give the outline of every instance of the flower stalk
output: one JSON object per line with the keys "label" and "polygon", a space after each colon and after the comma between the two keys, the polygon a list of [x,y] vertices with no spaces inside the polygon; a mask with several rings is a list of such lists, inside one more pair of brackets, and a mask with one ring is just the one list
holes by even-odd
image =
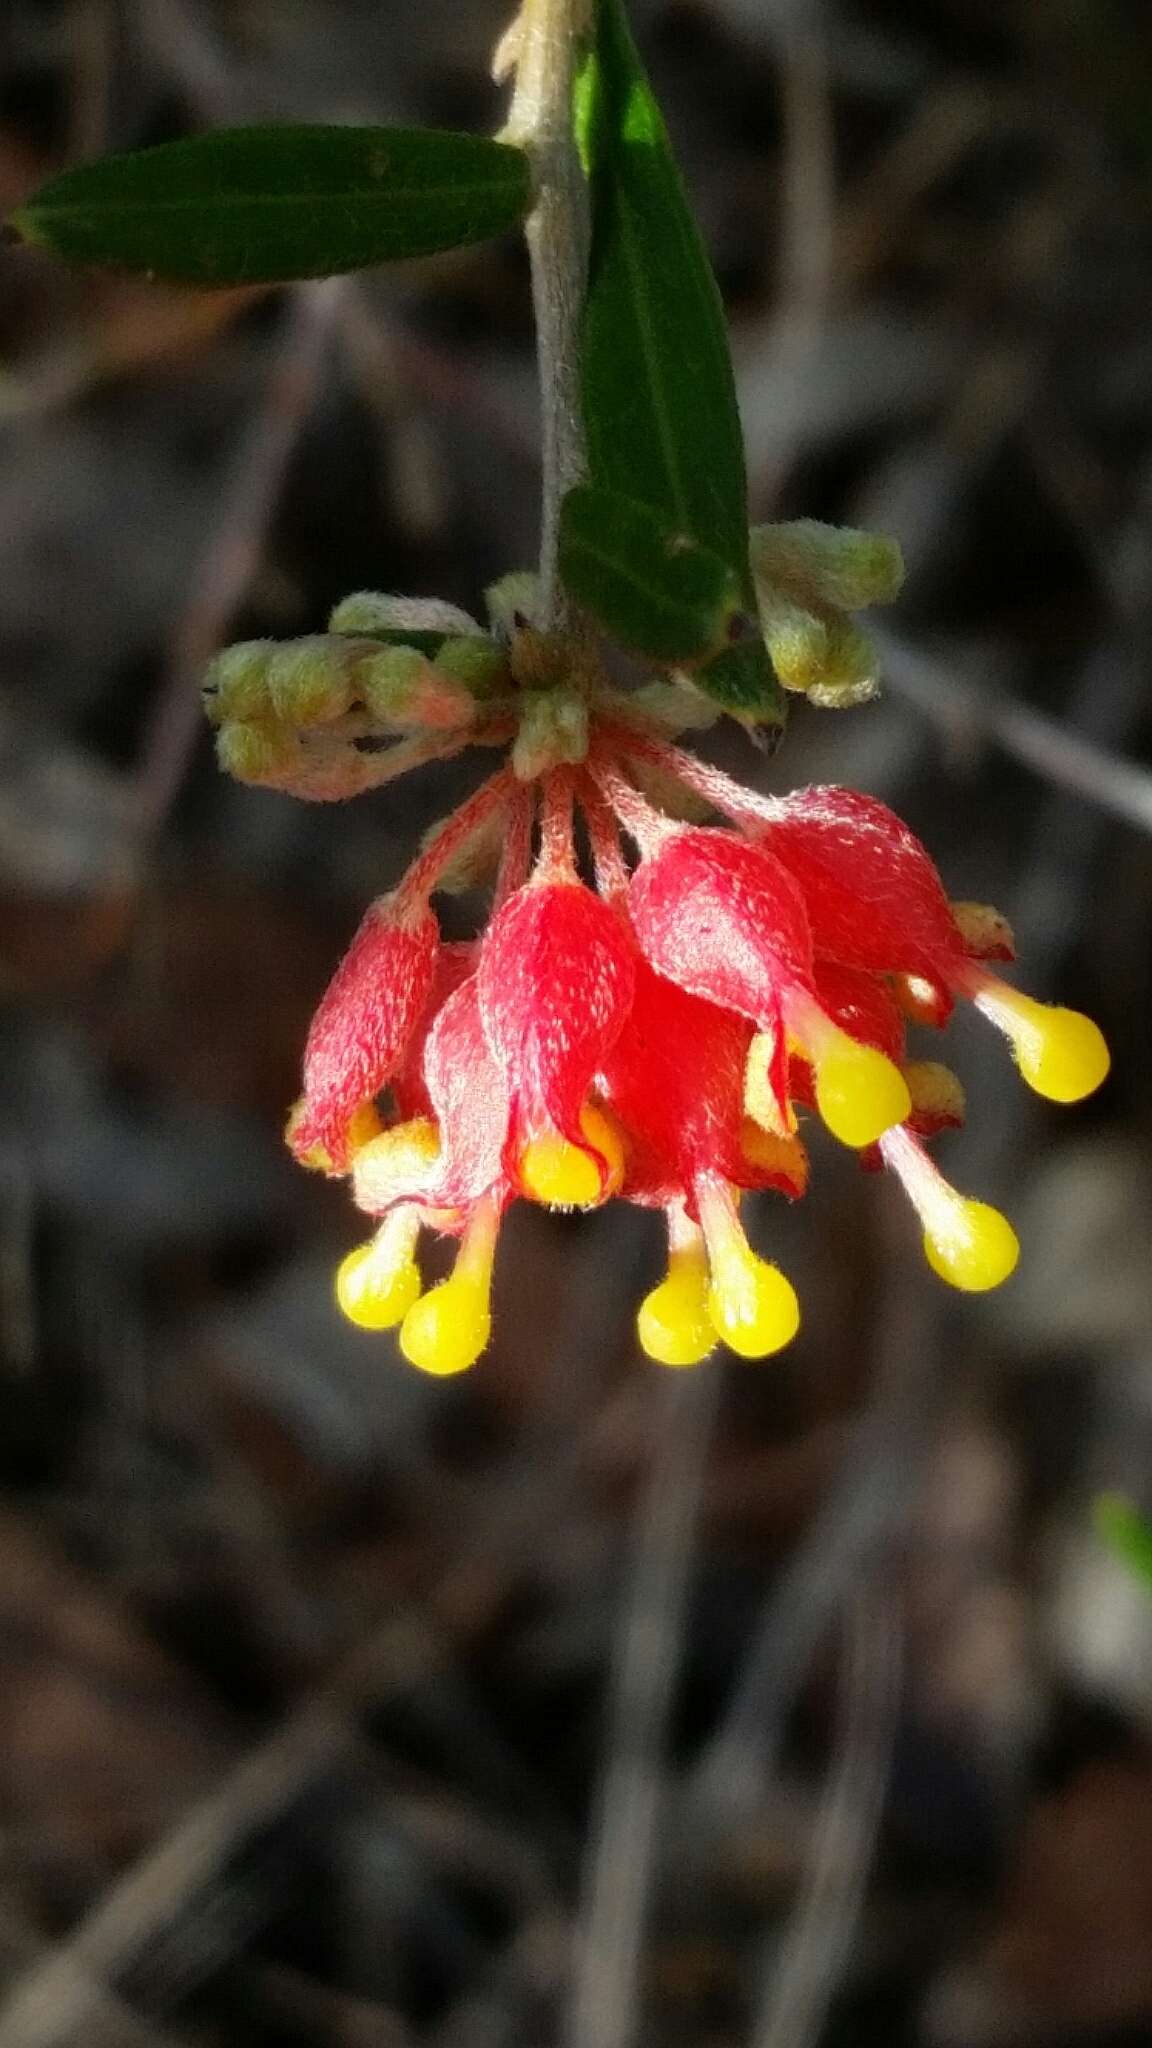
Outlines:
{"label": "flower stalk", "polygon": [[571,629],[575,617],[558,575],[559,516],[563,495],[583,480],[586,466],[580,378],[580,330],[590,239],[589,199],[573,128],[572,110],[578,46],[591,21],[592,0],[526,0],[498,50],[495,67],[498,79],[514,66],[515,84],[503,139],[526,148],[533,166],[536,200],[525,229],[531,264],[542,421],[542,493],[539,624],[551,629]]}

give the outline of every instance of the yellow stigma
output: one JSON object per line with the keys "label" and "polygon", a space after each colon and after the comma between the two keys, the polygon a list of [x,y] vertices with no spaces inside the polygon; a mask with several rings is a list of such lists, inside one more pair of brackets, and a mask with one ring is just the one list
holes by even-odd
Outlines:
{"label": "yellow stigma", "polygon": [[779,1269],[745,1248],[745,1256],[739,1267],[726,1261],[723,1276],[714,1278],[708,1292],[708,1310],[716,1332],[733,1351],[746,1358],[759,1359],[785,1348],[796,1335],[800,1322],[800,1307],[793,1287]]}
{"label": "yellow stigma", "polygon": [[976,1000],[1010,1037],[1021,1074],[1030,1087],[1048,1099],[1065,1104],[1079,1101],[1094,1092],[1108,1075],[1111,1059],[1105,1038],[1093,1019],[1065,1007],[1045,1005],[1014,990],[997,987],[993,994]]}
{"label": "yellow stigma", "polygon": [[713,1351],[718,1337],[708,1309],[709,1273],[703,1246],[672,1252],[666,1279],[645,1297],[637,1315],[637,1333],[643,1351],[656,1362],[679,1368],[696,1364]]}
{"label": "yellow stigma", "polygon": [[485,1349],[491,1332],[490,1291],[499,1209],[494,1197],[486,1197],[474,1210],[464,1233],[453,1273],[414,1303],[405,1315],[400,1334],[400,1348],[405,1358],[420,1370],[437,1377],[449,1377],[469,1368]]}
{"label": "yellow stigma", "polygon": [[772,1354],[789,1344],[799,1328],[800,1312],[795,1291],[780,1270],[755,1254],[747,1243],[731,1191],[723,1183],[698,1183],[698,1197],[710,1268],[710,1281],[706,1296],[708,1312],[716,1332],[731,1349],[743,1357],[758,1359]]}
{"label": "yellow stigma", "polygon": [[387,1219],[371,1243],[352,1252],[342,1261],[335,1278],[336,1301],[346,1318],[359,1328],[376,1332],[400,1324],[420,1295],[421,1279],[413,1254],[419,1225],[413,1212],[400,1210]]}
{"label": "yellow stigma", "polygon": [[519,1182],[526,1197],[548,1206],[567,1208],[594,1208],[618,1188],[623,1168],[623,1148],[617,1128],[602,1111],[588,1104],[581,1112],[580,1125],[590,1147],[608,1163],[607,1185],[602,1185],[601,1172],[593,1153],[563,1137],[557,1130],[546,1131],[529,1141],[520,1157]]}
{"label": "yellow stigma", "polygon": [[925,1232],[924,1247],[927,1261],[937,1275],[953,1287],[966,1292],[981,1292],[993,1289],[1009,1278],[1017,1264],[1020,1248],[1015,1231],[1000,1210],[980,1201],[958,1196]]}
{"label": "yellow stigma", "polygon": [[491,1326],[488,1287],[453,1276],[433,1288],[406,1310],[400,1334],[400,1351],[411,1364],[430,1375],[448,1377],[472,1366],[489,1342]]}
{"label": "yellow stigma", "polygon": [[832,1134],[849,1147],[862,1148],[875,1142],[886,1130],[905,1121],[912,1107],[908,1086],[897,1065],[878,1049],[857,1042],[837,1029],[823,1046],[815,1048],[816,1101],[822,1119]]}

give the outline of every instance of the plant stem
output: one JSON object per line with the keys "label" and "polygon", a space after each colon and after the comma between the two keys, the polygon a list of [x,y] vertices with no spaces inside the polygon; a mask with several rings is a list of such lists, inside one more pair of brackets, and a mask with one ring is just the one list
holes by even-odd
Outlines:
{"label": "plant stem", "polygon": [[525,0],[513,32],[517,79],[503,139],[521,144],[531,154],[536,180],[536,203],[526,229],[532,272],[542,416],[543,496],[541,538],[541,627],[556,629],[571,625],[570,609],[557,574],[558,521],[562,498],[584,475],[585,457],[580,388],[580,331],[589,245],[589,207],[586,183],[573,132],[572,101],[577,44],[591,17],[591,0]]}

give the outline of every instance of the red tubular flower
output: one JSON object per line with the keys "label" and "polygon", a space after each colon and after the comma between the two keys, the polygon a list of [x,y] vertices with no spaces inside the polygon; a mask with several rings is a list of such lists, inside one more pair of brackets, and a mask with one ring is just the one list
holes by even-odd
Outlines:
{"label": "red tubular flower", "polygon": [[632,1003],[635,952],[624,921],[591,890],[575,879],[568,881],[533,881],[516,891],[498,911],[483,941],[478,972],[479,1002],[484,1029],[510,1095],[512,1112],[508,1169],[528,1193],[544,1199],[588,1201],[603,1193],[620,1162],[588,1139],[586,1103],[593,1076],[620,1033]]}
{"label": "red tubular flower", "polygon": [[[395,894],[371,910],[321,1004],[306,1047],[304,1095],[289,1132],[294,1150],[333,1170],[351,1170],[357,1204],[377,1221],[376,1236],[342,1263],[336,1292],[350,1319],[371,1330],[399,1326],[403,1355],[435,1375],[470,1366],[489,1338],[492,1266],[502,1214],[517,1194],[554,1206],[594,1206],[611,1193],[666,1213],[668,1272],[641,1304],[637,1333],[647,1355],[674,1367],[700,1360],[721,1340],[743,1356],[767,1357],[792,1339],[800,1314],[788,1279],[749,1246],[738,1211],[742,1191],[806,1192],[808,1160],[796,1131],[796,1106],[815,1106],[835,1135],[898,1176],[920,1220],[928,1263],[954,1286],[977,1291],[1006,1279],[1019,1251],[1012,1228],[997,1211],[949,1187],[921,1140],[963,1117],[963,1091],[944,1065],[905,1058],[906,1021],[943,1022],[955,994],[964,994],[1009,1036],[1025,1079],[1059,1101],[1090,1093],[1108,1067],[1102,1037],[1087,1018],[1037,1004],[999,980],[985,963],[1012,956],[1006,923],[980,905],[950,905],[925,849],[883,804],[845,789],[812,789],[781,800],[761,799],[663,742],[595,718],[594,700],[577,719],[555,717],[553,739],[567,749],[592,717],[593,739],[586,767],[540,767],[540,735],[442,825]],[[497,826],[502,844],[492,924],[479,943],[442,946],[428,898],[450,871],[474,878]],[[737,829],[674,823],[656,811],[627,772],[635,760],[707,798]],[[423,1292],[416,1247],[425,1227],[459,1240],[451,1276]],[[575,806],[583,809],[596,887],[579,878]],[[538,693],[551,655],[543,637],[530,635],[528,679]],[[380,1130],[374,1099],[388,1088],[392,1124]],[[641,855],[630,875],[627,840]]]}
{"label": "red tubular flower", "polygon": [[312,1021],[304,1053],[302,1097],[290,1126],[289,1143],[299,1159],[319,1151],[332,1170],[342,1173],[349,1163],[349,1129],[357,1112],[383,1089],[395,1073],[426,1002],[435,967],[440,934],[437,921],[428,904],[397,914],[392,899],[382,898],[366,914]]}
{"label": "red tubular flower", "polygon": [[451,995],[475,972],[478,950],[475,941],[441,943],[422,1013],[408,1040],[404,1055],[390,1083],[391,1094],[399,1117],[404,1120],[433,1115],[424,1070],[425,1052],[429,1035],[439,1013]]}
{"label": "red tubular flower", "polygon": [[872,797],[832,785],[801,790],[775,804],[757,840],[782,862],[801,890],[817,955],[847,966],[912,976],[928,985],[937,1022],[944,1022],[951,1005],[951,988],[967,950],[936,869],[922,844],[892,811]]}
{"label": "red tubular flower", "polygon": [[410,1116],[361,1148],[354,1163],[358,1203],[378,1217],[398,1202],[420,1202],[426,1209],[461,1210],[493,1191],[505,1197],[504,1158],[510,1115],[507,1090],[483,1030],[477,975],[472,975],[448,996],[424,1041],[424,1088],[427,1113]]}
{"label": "red tubular flower", "polygon": [[702,827],[673,834],[637,869],[629,893],[629,909],[641,947],[656,970],[688,992],[751,1018],[774,1043],[772,1081],[782,1119],[787,1108],[786,998],[812,997],[812,943],[802,896],[786,871],[771,855],[728,832]]}
{"label": "red tubular flower", "polygon": [[887,1056],[843,1031],[819,1004],[815,984],[811,933],[804,897],[788,870],[772,853],[729,832],[704,827],[672,834],[653,856],[641,863],[629,891],[629,906],[640,944],[656,969],[689,990],[753,1018],[768,1041],[767,1082],[781,1130],[788,1127],[788,1036],[798,1042],[816,1070],[816,1104],[829,1127],[849,1145],[867,1145],[909,1113],[908,1089]]}
{"label": "red tubular flower", "polygon": [[[424,1051],[424,1080],[431,1115],[402,1122],[365,1145],[356,1156],[354,1178],[359,1206],[385,1218],[375,1239],[344,1261],[337,1279],[337,1296],[350,1319],[369,1329],[401,1325],[401,1347],[412,1364],[441,1377],[466,1369],[486,1346],[490,1329],[490,1286],[499,1219],[512,1193],[503,1169],[511,1109],[502,1074],[488,1046],[481,1019],[475,974],[449,994],[431,1025]],[[422,1295],[414,1257],[417,1234],[423,1222],[460,1237],[460,1248],[451,1277]]]}
{"label": "red tubular flower", "polygon": [[739,1014],[692,995],[639,961],[631,1014],[599,1074],[603,1095],[626,1135],[626,1168],[623,1192],[629,1200],[660,1208],[679,1200],[695,1218],[698,1176],[710,1172],[746,1189],[773,1187],[793,1197],[804,1193],[806,1157],[794,1138],[767,1145],[745,1114],[745,1077],[754,1026]]}

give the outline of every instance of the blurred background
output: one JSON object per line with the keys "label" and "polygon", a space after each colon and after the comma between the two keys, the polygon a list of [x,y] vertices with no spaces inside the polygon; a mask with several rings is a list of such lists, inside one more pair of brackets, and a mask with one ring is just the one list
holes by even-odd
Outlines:
{"label": "blurred background", "polygon": [[[362,1234],[341,1190],[295,1171],[279,1143],[310,1011],[362,911],[463,784],[459,768],[331,809],[238,788],[217,775],[195,695],[202,663],[223,640],[317,630],[336,597],[367,585],[465,603],[536,547],[537,427],[525,258],[514,243],[315,288],[195,296],[0,253],[0,2048],[409,2048],[864,2048],[1135,2048],[1152,2038],[1152,1596],[1093,1534],[1092,1502],[1111,1488],[1152,1509],[1152,1101],[1148,1040],[1152,875],[1152,20],[1145,0],[637,0],[633,12],[700,210],[733,323],[756,515],[870,523],[900,535],[911,573],[883,635],[885,698],[851,716],[799,711],[774,763],[723,737],[715,757],[764,787],[845,778],[891,801],[930,842],[955,896],[996,901],[1016,923],[1025,985],[1091,1009],[1110,1034],[1117,1070],[1097,1101],[1065,1114],[1027,1099],[997,1038],[963,1019],[951,1034],[972,1120],[939,1154],[952,1178],[1015,1215],[1025,1257],[1002,1294],[966,1304],[931,1281],[897,1193],[824,1146],[809,1201],[755,1219],[806,1303],[803,1337],[783,1359],[671,1376],[637,1362],[631,1318],[661,1256],[653,1222],[616,1208],[582,1221],[516,1211],[502,1241],[493,1350],[464,1383],[427,1382],[334,1313],[331,1268]],[[217,124],[271,118],[498,125],[486,62],[505,15],[500,0],[5,0],[0,22],[0,201],[5,212],[61,164]]]}

